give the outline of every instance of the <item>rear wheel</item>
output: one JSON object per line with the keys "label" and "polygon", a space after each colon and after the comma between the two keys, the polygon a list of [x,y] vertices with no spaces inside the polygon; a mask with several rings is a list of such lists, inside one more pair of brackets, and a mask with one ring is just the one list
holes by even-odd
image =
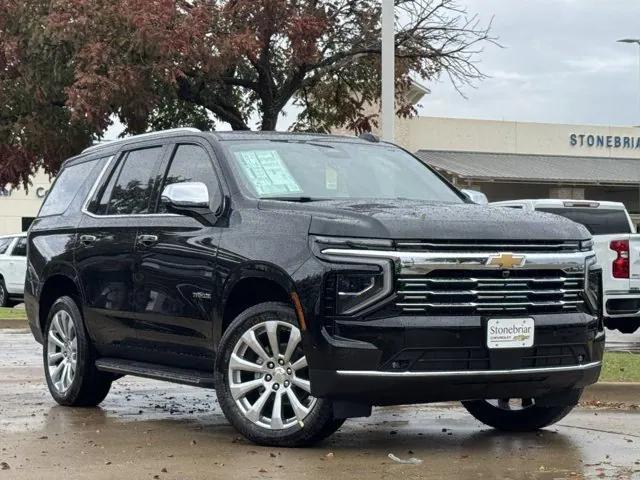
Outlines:
{"label": "rear wheel", "polygon": [[522,432],[534,431],[548,426],[557,422],[570,413],[575,405],[555,406],[541,406],[535,404],[535,399],[498,399],[494,400],[485,400],[463,401],[463,405],[472,416],[481,422],[496,429],[505,431]]}
{"label": "rear wheel", "polygon": [[264,445],[293,447],[313,444],[333,433],[342,425],[343,421],[334,419],[332,401],[312,397],[307,362],[301,343],[301,335],[293,309],[286,304],[271,302],[257,305],[240,314],[232,323],[221,340],[216,361],[216,390],[219,402],[226,416],[236,429],[253,442]]}
{"label": "rear wheel", "polygon": [[63,296],[54,303],[50,310],[45,329],[43,356],[46,380],[50,393],[57,403],[67,406],[95,406],[102,402],[110,390],[112,379],[110,374],[99,372],[95,367],[93,350],[85,331],[81,313],[75,302],[71,297]]}

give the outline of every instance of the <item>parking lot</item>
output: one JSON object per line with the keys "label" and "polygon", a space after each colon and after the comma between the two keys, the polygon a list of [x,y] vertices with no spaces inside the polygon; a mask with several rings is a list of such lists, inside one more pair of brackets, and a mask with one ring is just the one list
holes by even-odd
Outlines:
{"label": "parking lot", "polygon": [[[214,392],[206,390],[128,377],[117,381],[102,408],[76,409],[59,407],[51,399],[43,383],[39,347],[25,331],[0,329],[0,463],[0,479],[86,478],[89,471],[94,479],[121,478],[177,479],[208,478],[280,478],[284,477],[317,478],[443,478],[446,474],[458,478],[640,478],[640,412],[634,407],[596,408],[585,406],[576,410],[559,424],[542,432],[529,434],[499,434],[481,425],[455,404],[427,405],[374,409],[373,417],[348,421],[340,431],[324,443],[309,449],[282,449],[258,447],[241,438],[229,425],[218,407]],[[417,465],[400,464],[389,458],[390,452],[402,460],[414,458],[422,461]]]}

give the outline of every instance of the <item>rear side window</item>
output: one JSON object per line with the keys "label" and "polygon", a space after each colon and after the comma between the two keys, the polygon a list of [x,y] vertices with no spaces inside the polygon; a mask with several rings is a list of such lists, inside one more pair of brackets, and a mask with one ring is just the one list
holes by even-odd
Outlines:
{"label": "rear side window", "polygon": [[0,254],[2,254],[6,253],[7,249],[13,240],[13,238],[0,238]]}
{"label": "rear side window", "polygon": [[39,216],[59,215],[65,212],[75,197],[84,181],[89,177],[92,170],[96,165],[97,159],[64,168],[58,176],[51,190],[47,196],[39,212]]}
{"label": "rear side window", "polygon": [[591,234],[596,235],[621,234],[632,233],[630,224],[624,211],[616,209],[576,208],[538,208],[539,211],[560,215],[585,226]]}
{"label": "rear side window", "polygon": [[[186,182],[203,182],[208,187],[210,198],[219,193],[219,188],[216,175],[209,155],[205,149],[197,145],[189,144],[184,144],[177,147],[164,182],[163,188],[170,184]],[[158,212],[166,212],[166,206],[161,203],[158,208]]]}
{"label": "rear side window", "polygon": [[22,256],[22,257],[26,256],[27,250],[27,239],[26,237],[22,237],[18,239],[18,240],[12,251],[11,255],[14,256]]}
{"label": "rear side window", "polygon": [[125,158],[108,183],[102,197],[109,198],[108,202],[99,202],[105,205],[105,213],[110,215],[149,214],[150,201],[156,181],[157,167],[163,148],[159,147],[152,147],[128,152]]}

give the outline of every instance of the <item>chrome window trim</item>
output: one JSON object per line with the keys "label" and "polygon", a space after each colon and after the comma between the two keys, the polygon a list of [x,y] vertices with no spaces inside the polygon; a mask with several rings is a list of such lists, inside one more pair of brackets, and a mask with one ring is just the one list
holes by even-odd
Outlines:
{"label": "chrome window trim", "polygon": [[356,376],[369,377],[406,378],[416,377],[420,378],[433,377],[461,377],[484,376],[506,376],[526,374],[538,374],[572,372],[579,372],[603,366],[601,361],[597,361],[586,364],[570,366],[554,367],[547,367],[523,369],[495,370],[488,370],[438,371],[418,372],[408,371],[398,372],[378,371],[356,370],[337,370],[337,375],[348,377]]}
{"label": "chrome window trim", "polygon": [[104,176],[107,172],[116,155],[111,155],[102,169],[87,196],[81,210],[82,213],[93,218],[102,219],[126,218],[149,217],[178,217],[181,216],[177,214],[165,213],[132,214],[112,214],[100,215],[92,213],[88,210],[88,206]]}

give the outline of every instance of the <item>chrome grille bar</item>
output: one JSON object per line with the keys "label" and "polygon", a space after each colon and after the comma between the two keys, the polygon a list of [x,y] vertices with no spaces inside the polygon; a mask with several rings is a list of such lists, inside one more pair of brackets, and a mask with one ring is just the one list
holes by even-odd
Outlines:
{"label": "chrome grille bar", "polygon": [[396,241],[395,244],[399,250],[420,250],[443,251],[447,250],[464,251],[501,251],[510,250],[522,252],[526,251],[533,252],[574,252],[580,250],[580,243],[576,241],[556,242],[524,242],[520,243],[516,242],[480,242],[448,241],[415,241],[408,240],[404,241]]}

